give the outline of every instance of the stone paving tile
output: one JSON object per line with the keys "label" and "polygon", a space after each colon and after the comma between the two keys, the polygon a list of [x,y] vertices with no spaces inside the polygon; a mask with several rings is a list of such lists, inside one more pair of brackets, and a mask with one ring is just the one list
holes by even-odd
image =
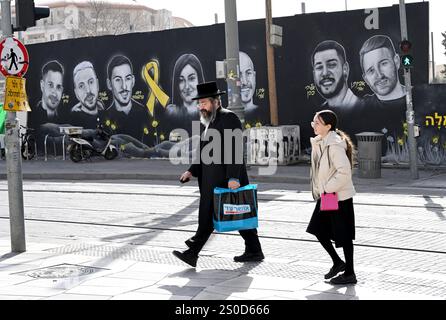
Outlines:
{"label": "stone paving tile", "polygon": [[22,284],[17,285],[9,286],[0,288],[0,295],[6,295],[29,296],[38,296],[45,297],[54,295],[62,293],[66,289],[52,288],[38,287],[34,287],[30,285]]}
{"label": "stone paving tile", "polygon": [[205,289],[206,289],[206,286],[197,287],[193,286],[168,285],[162,284],[163,283],[158,283],[155,285],[148,286],[137,290],[134,292],[141,293],[162,294],[192,297],[194,297]]}
{"label": "stone paving tile", "polygon": [[40,300],[45,299],[44,297],[40,296],[22,295],[15,295],[9,294],[7,295],[0,295],[0,300]]}
{"label": "stone paving tile", "polygon": [[104,277],[96,278],[91,280],[87,280],[82,283],[83,286],[94,286],[115,287],[130,288],[133,290],[136,288],[143,288],[147,286],[151,286],[159,280],[154,280],[132,279],[114,278],[106,276]]}
{"label": "stone paving tile", "polygon": [[330,291],[329,290],[321,292],[309,290],[299,290],[301,291],[287,292],[278,292],[274,294],[279,298],[297,300],[351,300],[356,297],[349,295],[336,292]]}
{"label": "stone paving tile", "polygon": [[288,291],[296,290],[300,288],[304,288],[312,283],[311,281],[305,281],[297,279],[288,279],[280,278],[269,276],[262,276],[247,274],[249,275],[242,275],[236,278],[219,283],[218,285],[223,287],[240,288],[260,289],[264,289]]}
{"label": "stone paving tile", "polygon": [[225,299],[232,299],[236,298],[241,299],[254,300],[263,299],[269,296],[291,293],[293,291],[270,289],[255,289],[250,287],[235,287],[229,286],[215,285],[207,287],[204,291],[208,293],[218,294],[222,295],[226,295],[228,297]]}
{"label": "stone paving tile", "polygon": [[110,299],[113,300],[190,300],[193,298],[189,296],[172,295],[141,292],[128,292],[130,293],[119,294]]}
{"label": "stone paving tile", "polygon": [[[200,293],[192,299],[195,300],[225,300],[229,297],[228,296],[224,294],[208,292],[205,289],[204,291]],[[231,300],[245,300],[245,299],[234,297],[232,297]]]}
{"label": "stone paving tile", "polygon": [[220,279],[196,279],[192,278],[174,277],[166,277],[157,282],[157,285],[173,286],[188,287],[186,286],[193,287],[207,287],[215,284],[220,283],[224,280]]}
{"label": "stone paving tile", "polygon": [[62,293],[64,294],[60,294],[46,298],[43,299],[46,300],[108,300],[112,298],[112,296],[101,295],[81,294],[76,294]]}
{"label": "stone paving tile", "polygon": [[65,293],[72,294],[79,294],[102,295],[110,295],[114,296],[125,293],[137,288],[127,287],[113,287],[109,286],[105,287],[101,285],[95,286],[81,285],[66,291]]}

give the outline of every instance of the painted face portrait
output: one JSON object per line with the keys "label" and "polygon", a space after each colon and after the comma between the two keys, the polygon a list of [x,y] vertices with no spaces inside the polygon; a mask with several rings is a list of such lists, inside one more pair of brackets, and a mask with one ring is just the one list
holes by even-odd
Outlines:
{"label": "painted face portrait", "polygon": [[46,106],[48,108],[52,110],[56,110],[60,103],[63,91],[63,77],[60,72],[56,71],[49,70],[42,80],[40,84],[42,93],[42,100]]}
{"label": "painted face portrait", "polygon": [[366,53],[365,52],[363,59],[363,68],[364,72],[363,77],[368,86],[377,94],[383,96],[390,94],[395,88],[398,82],[399,59],[397,55],[392,55],[391,51],[387,48],[379,48]]}
{"label": "painted face portrait", "polygon": [[346,71],[342,60],[335,49],[330,49],[314,53],[314,59],[313,72],[314,82],[318,91],[324,98],[329,99],[339,94],[339,93],[346,84]]}
{"label": "painted face portrait", "polygon": [[249,56],[245,52],[240,52],[239,58],[240,60],[240,65],[241,95],[241,99],[244,104],[247,104],[252,102],[256,87],[256,74],[253,63]]}
{"label": "painted face portrait", "polygon": [[110,81],[110,85],[115,101],[116,99],[121,106],[128,105],[129,101],[130,102],[135,81],[134,75],[132,73],[131,67],[127,64],[122,64],[124,65],[117,66],[113,68]]}
{"label": "painted face portrait", "polygon": [[86,68],[77,72],[74,78],[75,87],[74,91],[77,98],[81,104],[90,110],[95,110],[98,97],[99,86],[98,85],[98,80],[94,71],[92,68]]}
{"label": "painted face portrait", "polygon": [[180,94],[183,101],[189,104],[193,102],[193,98],[197,96],[197,92],[198,76],[197,71],[189,64],[187,64],[180,73],[179,80],[179,84],[178,82]]}

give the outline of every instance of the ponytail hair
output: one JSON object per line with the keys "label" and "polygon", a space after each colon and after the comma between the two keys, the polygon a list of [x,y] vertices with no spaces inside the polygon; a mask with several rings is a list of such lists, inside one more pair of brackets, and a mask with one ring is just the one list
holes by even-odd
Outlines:
{"label": "ponytail hair", "polygon": [[344,131],[337,129],[334,131],[346,142],[347,146],[347,148],[346,153],[352,167],[352,169],[355,161],[356,152],[355,147],[349,135],[344,132]]}
{"label": "ponytail hair", "polygon": [[338,118],[335,112],[331,110],[326,109],[316,113],[316,116],[321,118],[324,123],[331,126],[330,131],[336,132],[347,144],[347,148],[346,153],[352,168],[354,164],[355,160],[356,152],[355,147],[349,135],[344,132],[344,131],[337,129]]}

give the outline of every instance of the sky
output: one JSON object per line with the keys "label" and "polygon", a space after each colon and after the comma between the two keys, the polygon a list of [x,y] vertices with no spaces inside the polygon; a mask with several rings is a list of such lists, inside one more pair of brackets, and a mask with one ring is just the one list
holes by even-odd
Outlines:
{"label": "sky", "polygon": [[[399,0],[293,0],[271,0],[272,4],[272,13],[273,17],[289,16],[301,13],[302,2],[305,2],[306,13],[342,11],[345,10],[351,10],[391,6],[399,3]],[[171,11],[174,16],[182,17],[186,19],[196,26],[215,24],[215,13],[218,13],[218,23],[224,23],[224,0],[136,0],[145,4],[154,9],[167,9]],[[441,44],[442,39],[441,32],[446,32],[446,21],[445,17],[446,9],[446,0],[430,0],[430,31],[434,33],[434,55],[436,64],[446,64],[446,56],[444,53],[445,49]],[[237,17],[239,21],[245,20],[265,18],[265,0],[237,0]],[[406,0],[405,3],[424,2],[421,0],[416,1],[410,0]]]}

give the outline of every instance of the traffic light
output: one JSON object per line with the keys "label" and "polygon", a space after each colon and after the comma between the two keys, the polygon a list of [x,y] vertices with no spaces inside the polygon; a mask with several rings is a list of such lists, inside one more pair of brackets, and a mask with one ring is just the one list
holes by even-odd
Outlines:
{"label": "traffic light", "polygon": [[411,52],[412,45],[410,41],[406,40],[402,40],[400,44],[400,48],[402,53],[401,58],[401,63],[403,67],[407,69],[413,67],[413,56],[410,54]]}
{"label": "traffic light", "polygon": [[50,9],[47,7],[41,7],[43,6],[36,7],[34,1],[35,0],[15,0],[16,20],[16,26],[13,31],[25,31],[28,27],[32,27],[36,25],[36,21],[45,18],[49,17],[50,13]]}

